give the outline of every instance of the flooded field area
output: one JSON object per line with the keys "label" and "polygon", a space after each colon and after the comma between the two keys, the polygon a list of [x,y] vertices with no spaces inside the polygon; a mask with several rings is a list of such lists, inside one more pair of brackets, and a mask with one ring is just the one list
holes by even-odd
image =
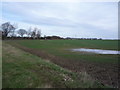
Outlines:
{"label": "flooded field area", "polygon": [[86,52],[90,53],[103,54],[120,54],[120,51],[111,50],[107,50],[97,49],[91,49],[83,48],[80,48],[76,49],[71,49],[71,51],[78,52]]}

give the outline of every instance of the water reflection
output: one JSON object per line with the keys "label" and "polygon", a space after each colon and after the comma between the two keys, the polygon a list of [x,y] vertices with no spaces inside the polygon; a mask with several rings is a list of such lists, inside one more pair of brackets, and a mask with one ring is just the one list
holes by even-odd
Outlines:
{"label": "water reflection", "polygon": [[83,48],[80,48],[76,49],[72,49],[72,51],[73,51],[77,52],[75,51],[80,52],[89,52],[99,54],[120,54],[120,51],[111,50],[107,50],[97,49],[89,49]]}

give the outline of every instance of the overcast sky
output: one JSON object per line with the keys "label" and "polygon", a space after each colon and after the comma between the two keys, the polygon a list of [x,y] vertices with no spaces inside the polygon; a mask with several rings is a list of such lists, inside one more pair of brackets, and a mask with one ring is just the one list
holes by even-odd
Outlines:
{"label": "overcast sky", "polygon": [[75,3],[61,2],[19,2],[5,2],[3,3],[2,4],[2,19],[0,19],[3,22],[9,21],[12,23],[18,23],[18,27],[21,28],[25,29],[27,30],[31,25],[33,28],[36,27],[41,28],[42,34],[43,35],[56,35],[64,37],[90,38],[90,37],[110,39],[114,39],[118,38],[118,3],[116,2],[79,2]]}

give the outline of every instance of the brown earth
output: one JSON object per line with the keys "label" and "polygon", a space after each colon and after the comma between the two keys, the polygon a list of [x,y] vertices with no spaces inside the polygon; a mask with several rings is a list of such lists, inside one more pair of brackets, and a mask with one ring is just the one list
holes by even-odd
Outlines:
{"label": "brown earth", "polygon": [[85,71],[90,75],[96,80],[101,81],[99,82],[103,85],[107,85],[111,87],[117,88],[119,87],[118,78],[118,64],[113,64],[101,63],[103,64],[93,62],[89,62],[82,60],[76,60],[66,59],[59,57],[55,56],[44,51],[39,50],[37,49],[33,49],[21,46],[17,44],[14,46],[16,46],[21,49],[25,51],[38,56],[47,60],[49,60],[54,63],[62,67],[70,70],[74,72],[81,73],[79,72]]}

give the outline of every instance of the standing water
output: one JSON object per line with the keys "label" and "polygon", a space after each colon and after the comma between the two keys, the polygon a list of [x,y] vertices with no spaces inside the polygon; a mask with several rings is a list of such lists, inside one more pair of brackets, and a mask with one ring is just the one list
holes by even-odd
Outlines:
{"label": "standing water", "polygon": [[78,49],[72,49],[72,51],[73,51],[77,52],[75,51],[80,52],[90,52],[88,53],[92,52],[90,53],[103,54],[120,54],[120,51],[111,50],[107,50],[95,49],[88,49],[84,48],[80,48]]}

